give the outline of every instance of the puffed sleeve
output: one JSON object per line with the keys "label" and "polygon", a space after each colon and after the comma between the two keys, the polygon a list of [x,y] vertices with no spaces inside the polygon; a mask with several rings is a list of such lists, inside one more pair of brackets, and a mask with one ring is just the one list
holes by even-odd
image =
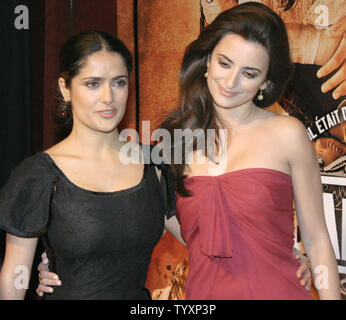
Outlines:
{"label": "puffed sleeve", "polygon": [[161,171],[162,172],[161,181],[162,188],[165,201],[166,205],[166,214],[165,214],[168,220],[172,216],[176,215],[176,204],[175,185],[173,177],[173,175],[169,166],[165,164],[161,164],[157,166]]}
{"label": "puffed sleeve", "polygon": [[[163,196],[166,207],[166,212],[165,214],[168,219],[176,214],[176,203],[175,184],[173,174],[169,165],[165,164],[162,159],[158,164],[156,160],[152,158],[153,150],[158,146],[150,145],[142,145],[142,149],[150,148],[150,163],[156,166],[161,172],[161,183]],[[156,149],[154,153],[158,153],[160,149]]]}
{"label": "puffed sleeve", "polygon": [[50,200],[56,178],[56,174],[49,166],[47,162],[39,153],[34,156],[27,158],[17,167],[12,171],[9,179],[6,184],[0,192],[0,229],[20,237],[29,238],[38,237],[46,232],[49,218],[49,212]]}

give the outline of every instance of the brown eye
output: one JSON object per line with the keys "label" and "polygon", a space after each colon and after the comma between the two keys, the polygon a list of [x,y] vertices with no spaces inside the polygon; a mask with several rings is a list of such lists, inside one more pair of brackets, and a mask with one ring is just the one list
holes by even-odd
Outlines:
{"label": "brown eye", "polygon": [[256,74],[248,73],[250,72],[245,72],[244,74],[247,78],[252,79],[256,77]]}
{"label": "brown eye", "polygon": [[114,84],[115,86],[120,87],[125,87],[127,85],[127,81],[123,79],[121,79],[114,82]]}
{"label": "brown eye", "polygon": [[229,68],[230,67],[228,63],[221,61],[219,61],[219,65],[224,68]]}
{"label": "brown eye", "polygon": [[91,88],[95,88],[99,86],[99,83],[96,81],[88,81],[86,84],[86,86]]}

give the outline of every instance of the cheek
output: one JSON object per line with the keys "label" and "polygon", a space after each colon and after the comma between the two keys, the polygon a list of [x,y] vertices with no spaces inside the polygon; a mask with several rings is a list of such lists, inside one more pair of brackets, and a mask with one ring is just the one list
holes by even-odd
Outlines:
{"label": "cheek", "polygon": [[210,91],[216,90],[214,89],[216,88],[218,81],[219,81],[223,79],[225,75],[224,76],[224,71],[220,70],[220,68],[216,68],[212,66],[211,65],[208,71],[207,83]]}
{"label": "cheek", "polygon": [[245,81],[244,81],[242,85],[242,86],[244,89],[245,90],[252,93],[252,92],[256,92],[258,89],[259,85],[256,84],[258,83],[251,83],[251,82],[249,83]]}
{"label": "cheek", "polygon": [[208,80],[209,78],[213,79],[217,79],[221,78],[225,76],[225,69],[221,68],[216,62],[212,62],[209,67],[208,70]]}
{"label": "cheek", "polygon": [[93,103],[93,102],[95,99],[96,94],[90,90],[89,89],[81,88],[80,89],[73,91],[72,90],[71,100],[74,107],[86,107]]}
{"label": "cheek", "polygon": [[128,89],[124,89],[116,93],[116,95],[115,96],[117,101],[116,101],[119,107],[124,108],[126,108],[126,105],[128,97]]}
{"label": "cheek", "polygon": [[249,79],[245,77],[243,77],[241,81],[241,84],[242,88],[250,93],[256,93],[260,88],[260,87],[264,80],[262,77],[257,79]]}
{"label": "cheek", "polygon": [[263,82],[259,82],[259,83],[254,84],[256,85],[251,86],[251,90],[252,94],[256,94],[260,89],[261,83]]}

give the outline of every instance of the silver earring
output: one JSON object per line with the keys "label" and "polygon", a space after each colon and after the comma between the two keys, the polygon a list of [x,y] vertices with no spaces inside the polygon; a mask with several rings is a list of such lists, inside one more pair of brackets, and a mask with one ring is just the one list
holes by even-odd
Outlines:
{"label": "silver earring", "polygon": [[204,74],[205,78],[208,78],[208,71]]}
{"label": "silver earring", "polygon": [[262,90],[261,89],[260,93],[257,98],[258,100],[262,101],[264,98]]}

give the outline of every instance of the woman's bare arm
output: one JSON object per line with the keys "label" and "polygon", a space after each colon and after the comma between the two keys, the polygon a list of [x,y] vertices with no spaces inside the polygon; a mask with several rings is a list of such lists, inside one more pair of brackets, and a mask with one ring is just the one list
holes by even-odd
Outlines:
{"label": "woman's bare arm", "polygon": [[180,229],[180,225],[176,217],[174,216],[169,219],[166,219],[165,217],[165,228],[180,242],[185,246],[187,245],[181,235]]}
{"label": "woman's bare arm", "polygon": [[[339,279],[335,255],[331,243],[325,221],[323,206],[321,179],[317,160],[304,126],[296,119],[289,117],[281,127],[283,134],[283,144],[291,170],[294,193],[294,197],[296,212],[304,247],[310,261],[315,282],[321,299],[340,299],[340,294]],[[322,280],[325,286],[319,286],[317,281]],[[321,270],[324,272],[322,275]]]}
{"label": "woman's bare arm", "polygon": [[2,268],[0,274],[0,300],[17,300],[24,299],[26,291],[27,290],[30,278],[32,265],[37,244],[38,238],[21,238],[7,233],[6,238],[6,250]]}

